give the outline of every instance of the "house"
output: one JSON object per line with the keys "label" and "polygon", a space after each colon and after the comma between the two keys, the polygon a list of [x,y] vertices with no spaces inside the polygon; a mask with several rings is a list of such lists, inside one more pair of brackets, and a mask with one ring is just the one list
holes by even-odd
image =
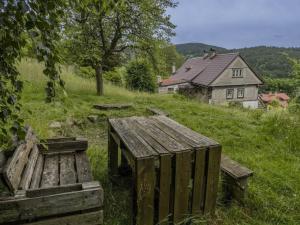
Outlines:
{"label": "house", "polygon": [[278,101],[280,106],[283,108],[287,108],[288,106],[288,102],[290,98],[289,97],[286,93],[280,93],[274,92],[276,93],[261,94],[259,95],[259,99],[266,105],[270,105],[272,102],[277,101]]}
{"label": "house", "polygon": [[228,104],[228,102],[240,102],[244,107],[257,108],[258,106],[258,87],[264,83],[261,77],[253,71],[243,58],[237,53],[217,54],[215,51],[210,54],[206,53],[203,57],[198,57],[189,59],[168,79],[161,81],[159,87],[159,93],[167,93],[180,91],[182,93],[191,96],[196,97],[201,100],[212,104]]}

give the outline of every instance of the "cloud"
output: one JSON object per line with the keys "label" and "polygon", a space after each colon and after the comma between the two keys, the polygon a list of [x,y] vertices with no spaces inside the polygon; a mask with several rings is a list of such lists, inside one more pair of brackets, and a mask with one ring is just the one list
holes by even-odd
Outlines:
{"label": "cloud", "polygon": [[300,4],[299,0],[179,0],[179,7],[167,11],[172,17],[173,23],[177,25],[176,31],[177,35],[173,40],[174,43],[195,42],[201,42],[219,45],[224,47],[233,48],[249,46],[262,45],[289,46],[300,46]]}

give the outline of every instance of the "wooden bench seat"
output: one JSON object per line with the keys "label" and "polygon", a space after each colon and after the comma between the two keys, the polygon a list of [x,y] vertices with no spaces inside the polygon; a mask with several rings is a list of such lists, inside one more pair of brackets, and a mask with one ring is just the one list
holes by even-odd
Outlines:
{"label": "wooden bench seat", "polygon": [[165,112],[160,109],[152,107],[148,107],[146,108],[147,110],[148,111],[154,115],[163,116],[167,116],[168,118],[169,114]]}
{"label": "wooden bench seat", "polygon": [[230,199],[235,199],[241,203],[243,203],[243,201],[246,195],[246,192],[248,184],[248,177],[252,176],[253,175],[253,171],[243,166],[237,162],[222,154],[221,161],[221,169],[223,176],[223,188],[225,195],[225,201],[228,202],[232,200]]}
{"label": "wooden bench seat", "polygon": [[57,224],[85,224],[93,218],[93,222],[88,224],[102,224],[103,216],[102,206],[103,204],[103,191],[99,182],[93,180],[88,158],[85,151],[88,145],[87,141],[83,139],[69,138],[50,139],[40,144],[31,129],[29,129],[24,142],[16,149],[12,156],[8,158],[2,176],[8,189],[10,190],[11,196],[7,196],[0,199],[0,225],[9,223],[16,224],[53,224],[57,221],[62,221]]}

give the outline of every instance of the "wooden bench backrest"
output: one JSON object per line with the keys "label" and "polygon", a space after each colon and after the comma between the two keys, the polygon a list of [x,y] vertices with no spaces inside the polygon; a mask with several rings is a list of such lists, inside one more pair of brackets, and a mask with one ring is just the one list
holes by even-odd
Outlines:
{"label": "wooden bench backrest", "polygon": [[[29,128],[25,138],[25,142],[18,146],[11,157],[9,158],[7,162],[4,170],[3,175],[8,187],[9,187],[10,191],[15,192],[19,189],[24,189],[28,188],[29,184],[34,168],[35,163],[34,161],[30,163],[28,159],[30,155],[30,157],[38,157],[37,139],[33,132],[31,128]],[[26,176],[26,179],[22,178]]]}

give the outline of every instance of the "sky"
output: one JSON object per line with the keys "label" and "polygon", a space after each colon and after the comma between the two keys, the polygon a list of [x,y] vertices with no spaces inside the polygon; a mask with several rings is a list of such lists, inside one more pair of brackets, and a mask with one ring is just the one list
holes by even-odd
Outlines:
{"label": "sky", "polygon": [[176,30],[176,36],[171,40],[175,44],[193,42],[197,42],[214,45],[227,48],[233,48],[250,47],[262,45],[284,47],[300,47],[300,0],[176,0],[180,4],[175,8],[167,11],[171,16],[171,21],[177,26]]}

